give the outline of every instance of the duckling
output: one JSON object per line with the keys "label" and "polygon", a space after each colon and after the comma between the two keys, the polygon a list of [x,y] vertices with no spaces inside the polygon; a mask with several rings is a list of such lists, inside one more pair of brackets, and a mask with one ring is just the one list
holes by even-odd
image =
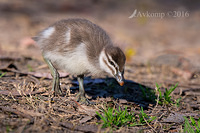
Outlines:
{"label": "duckling", "polygon": [[122,87],[124,83],[124,71],[126,58],[122,50],[118,47],[114,46],[110,38],[104,30],[100,27],[88,20],[84,19],[75,18],[73,19],[67,19],[61,20],[57,22],[45,29],[37,35],[34,39],[39,46],[42,52],[43,57],[49,68],[53,79],[52,92],[53,90],[55,95],[62,94],[60,87],[59,74],[57,70],[61,69],[66,71],[73,75],[77,75],[77,79],[79,83],[79,92],[76,97],[78,102],[83,103],[90,104],[90,102],[85,96],[85,92],[83,83],[84,75],[88,74],[97,75],[107,72],[108,73],[117,80]]}

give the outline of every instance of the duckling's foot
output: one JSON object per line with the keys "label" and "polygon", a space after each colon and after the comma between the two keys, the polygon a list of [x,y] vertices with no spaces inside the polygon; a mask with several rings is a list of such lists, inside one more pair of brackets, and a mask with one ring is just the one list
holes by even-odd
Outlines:
{"label": "duckling's foot", "polygon": [[62,95],[62,92],[60,86],[59,74],[55,67],[53,66],[52,62],[48,59],[44,57],[44,59],[49,67],[51,74],[53,78],[52,92],[54,92],[54,95]]}
{"label": "duckling's foot", "polygon": [[91,102],[87,99],[83,93],[79,92],[76,96],[76,101],[80,103],[80,104],[93,105],[95,104],[95,102]]}
{"label": "duckling's foot", "polygon": [[78,75],[77,78],[78,78],[79,86],[79,92],[76,97],[76,101],[80,103],[80,104],[84,104],[88,105],[95,104],[95,103],[89,101],[85,96],[85,92],[83,83],[84,75]]}
{"label": "duckling's foot", "polygon": [[[62,95],[62,91],[60,87],[60,85],[53,85],[52,91],[54,91],[54,95]],[[54,88],[54,86],[55,86],[55,87]]]}

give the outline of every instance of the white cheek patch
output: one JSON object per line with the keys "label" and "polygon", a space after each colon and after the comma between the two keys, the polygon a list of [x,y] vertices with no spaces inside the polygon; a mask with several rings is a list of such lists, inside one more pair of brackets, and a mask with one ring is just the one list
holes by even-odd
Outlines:
{"label": "white cheek patch", "polygon": [[71,35],[70,31],[71,33],[71,29],[69,27],[65,34],[65,38],[67,45],[70,41]]}
{"label": "white cheek patch", "polygon": [[[108,55],[109,60],[112,61],[114,63],[114,66],[113,65],[110,65],[113,66],[115,71],[114,70],[115,74],[119,73],[117,71],[119,71],[119,67],[116,62],[112,58],[110,55]],[[114,66],[116,66],[114,67]],[[115,68],[115,67],[117,67]],[[117,68],[117,70],[116,69]],[[110,64],[110,63],[109,63]]]}
{"label": "white cheek patch", "polygon": [[49,28],[43,31],[42,34],[43,38],[48,38],[54,33],[55,29],[54,27],[49,27]]}
{"label": "white cheek patch", "polygon": [[[99,58],[99,61],[101,69],[102,69],[108,73],[113,76],[112,70],[115,71],[116,71],[114,67],[111,65],[110,64],[111,63],[109,63],[104,51],[102,51]],[[105,60],[106,62],[107,63],[104,62]],[[109,68],[108,66],[109,65]]]}

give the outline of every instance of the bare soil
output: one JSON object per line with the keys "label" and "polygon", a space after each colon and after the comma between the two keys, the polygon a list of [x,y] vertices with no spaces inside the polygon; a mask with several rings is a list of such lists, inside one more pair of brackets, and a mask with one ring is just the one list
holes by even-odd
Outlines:
{"label": "bare soil", "polygon": [[[123,127],[113,132],[182,132],[184,121],[183,116],[187,117],[192,116],[197,120],[200,116],[200,40],[199,35],[200,27],[199,23],[200,15],[197,4],[190,4],[182,2],[171,3],[166,2],[164,7],[161,2],[147,2],[143,1],[139,2],[125,1],[127,2],[103,1],[65,1],[56,2],[52,0],[46,1],[5,1],[1,0],[0,5],[0,74],[5,74],[0,79],[0,132],[104,132],[109,132],[109,129],[101,129],[101,125],[95,124],[102,120],[96,115],[96,111],[102,112],[105,107],[122,108],[128,107],[128,111],[133,111],[137,116],[141,107],[143,107],[146,113],[151,116],[155,116],[158,118],[148,125],[132,127]],[[99,77],[87,76],[84,81],[86,93],[89,100],[96,103],[95,105],[81,105],[75,101],[75,97],[78,91],[78,83],[75,75],[71,75],[66,72],[60,71],[61,79],[61,88],[63,92],[63,96],[53,96],[51,91],[52,79],[47,66],[43,60],[39,49],[31,37],[57,20],[71,17],[80,17],[88,19],[99,25],[108,32],[114,42],[122,48],[127,57],[125,76],[126,81],[123,87],[119,86],[115,80],[107,75]],[[146,97],[141,90],[141,86],[150,90],[155,90],[156,83],[161,84],[161,90],[165,93],[165,88],[169,88],[177,83],[180,83],[171,96],[175,99],[181,98],[179,108],[173,105],[168,107],[156,104],[156,98]],[[190,16],[181,18],[172,18],[168,17],[163,19],[155,18],[127,18],[133,13],[134,9],[163,12],[177,10],[189,11]],[[174,6],[169,6],[173,3]]]}

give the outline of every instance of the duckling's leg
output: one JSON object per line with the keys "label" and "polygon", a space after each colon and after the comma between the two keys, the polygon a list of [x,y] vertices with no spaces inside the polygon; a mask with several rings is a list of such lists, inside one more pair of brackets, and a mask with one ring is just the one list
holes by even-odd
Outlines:
{"label": "duckling's leg", "polygon": [[84,77],[84,75],[78,75],[77,77],[79,84],[79,92],[76,97],[76,100],[82,104],[86,103],[85,104],[87,105],[92,104],[94,104],[88,100],[85,96],[85,92],[83,83]]}
{"label": "duckling's leg", "polygon": [[45,58],[44,59],[46,63],[47,63],[51,73],[52,77],[53,77],[53,81],[52,90],[54,93],[54,95],[61,95],[62,93],[61,88],[60,90],[60,86],[59,73],[58,72],[52,64],[50,60]]}

